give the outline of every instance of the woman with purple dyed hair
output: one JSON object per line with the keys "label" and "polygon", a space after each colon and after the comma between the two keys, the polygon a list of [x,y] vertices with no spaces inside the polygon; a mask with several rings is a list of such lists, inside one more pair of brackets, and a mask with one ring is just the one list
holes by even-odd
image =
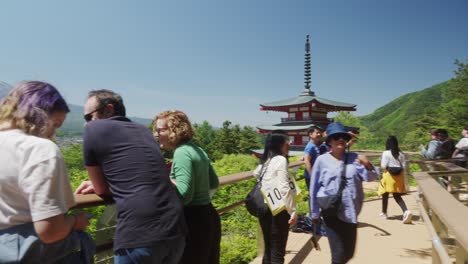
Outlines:
{"label": "woman with purple dyed hair", "polygon": [[89,224],[85,213],[65,214],[75,203],[75,202],[65,166],[64,159],[57,145],[50,139],[54,137],[56,129],[61,126],[69,110],[65,101],[56,88],[45,82],[31,81],[18,84],[0,103],[0,259],[0,263],[55,263],[59,261],[65,263],[93,263],[94,244],[88,234],[82,232]]}

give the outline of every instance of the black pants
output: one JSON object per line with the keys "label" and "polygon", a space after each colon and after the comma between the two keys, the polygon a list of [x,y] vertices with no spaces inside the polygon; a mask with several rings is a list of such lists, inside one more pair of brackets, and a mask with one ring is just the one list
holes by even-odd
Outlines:
{"label": "black pants", "polygon": [[[403,195],[400,193],[393,193],[393,196],[395,200],[400,207],[402,209],[403,213],[407,210],[407,207],[404,201],[401,196]],[[388,203],[389,193],[384,193],[382,196],[382,212],[386,214],[387,213]]]}
{"label": "black pants", "polygon": [[284,259],[289,230],[289,226],[288,221],[290,217],[286,210],[285,210],[273,217],[270,211],[264,216],[259,218],[260,223],[262,230],[264,239],[265,249],[264,255],[262,263],[265,264],[280,264],[284,263]]}
{"label": "black pants", "polygon": [[310,178],[305,178],[304,177],[307,188],[307,191],[310,192]]}
{"label": "black pants", "polygon": [[332,255],[332,264],[343,264],[348,262],[352,258],[354,254],[357,236],[357,224],[350,223],[344,222],[340,220],[337,217],[329,216],[324,218],[326,232],[329,242],[330,248]]}
{"label": "black pants", "polygon": [[210,202],[208,205],[185,207],[184,210],[185,217],[188,228],[188,232],[186,242],[186,244],[182,258],[181,263],[186,264],[219,264],[220,252],[221,228],[220,218],[217,212]]}

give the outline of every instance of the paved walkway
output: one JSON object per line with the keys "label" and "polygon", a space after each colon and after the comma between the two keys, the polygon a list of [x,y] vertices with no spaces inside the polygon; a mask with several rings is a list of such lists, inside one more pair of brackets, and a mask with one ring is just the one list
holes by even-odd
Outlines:
{"label": "paved walkway", "polygon": [[[413,213],[413,223],[405,225],[401,222],[402,214],[401,210],[392,197],[389,200],[388,214],[390,219],[386,220],[378,218],[381,208],[381,199],[377,198],[371,199],[365,202],[361,213],[359,217],[358,238],[356,250],[354,257],[348,264],[365,264],[369,263],[390,264],[408,263],[415,264],[427,264],[432,263],[431,252],[431,244],[425,224],[419,216],[419,210],[416,201],[417,193],[414,191],[403,197],[408,207]],[[287,248],[286,263],[331,263],[331,255],[327,238],[323,237],[318,241],[321,251],[313,249],[310,239],[310,235],[294,233],[290,232]],[[251,263],[261,263],[261,258],[257,258]],[[372,186],[364,186],[368,188],[372,188]]]}

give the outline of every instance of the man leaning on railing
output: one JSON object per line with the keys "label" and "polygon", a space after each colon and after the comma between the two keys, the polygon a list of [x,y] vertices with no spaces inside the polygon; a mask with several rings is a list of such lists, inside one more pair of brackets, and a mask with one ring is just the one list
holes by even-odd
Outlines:
{"label": "man leaning on railing", "polygon": [[156,142],[150,130],[146,127],[131,121],[126,117],[125,108],[122,98],[114,92],[109,90],[97,90],[89,93],[84,116],[86,122],[83,140],[83,152],[85,165],[91,180],[83,182],[77,189],[75,193],[95,193],[99,195],[111,194],[116,204],[117,212],[117,224],[114,239],[114,263],[178,263],[184,250],[186,229],[182,205],[170,180],[164,159]]}

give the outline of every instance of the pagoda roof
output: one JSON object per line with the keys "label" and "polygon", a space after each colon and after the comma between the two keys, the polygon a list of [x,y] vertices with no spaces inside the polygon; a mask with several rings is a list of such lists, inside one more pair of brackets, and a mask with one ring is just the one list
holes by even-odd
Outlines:
{"label": "pagoda roof", "polygon": [[[315,122],[300,122],[302,123],[297,123],[293,124],[289,123],[282,123],[271,125],[267,125],[257,126],[257,130],[258,128],[262,133],[269,132],[274,130],[295,131],[307,130],[309,128],[314,125],[320,127],[324,130],[325,130],[328,124],[329,123]],[[359,131],[359,127],[345,126],[346,131]]]}
{"label": "pagoda roof", "polygon": [[274,125],[270,125],[258,126],[257,128],[260,130],[268,131],[279,130],[289,131],[300,130],[305,130],[312,126],[314,124],[310,123],[308,124],[286,125],[278,124]]}
{"label": "pagoda roof", "polygon": [[280,110],[275,108],[287,107],[296,106],[304,106],[309,104],[313,102],[317,103],[317,107],[322,107],[326,108],[330,110],[342,110],[355,111],[356,104],[347,103],[336,101],[331,100],[315,96],[313,92],[308,91],[304,91],[302,94],[296,97],[278,101],[260,104],[263,110]]}

